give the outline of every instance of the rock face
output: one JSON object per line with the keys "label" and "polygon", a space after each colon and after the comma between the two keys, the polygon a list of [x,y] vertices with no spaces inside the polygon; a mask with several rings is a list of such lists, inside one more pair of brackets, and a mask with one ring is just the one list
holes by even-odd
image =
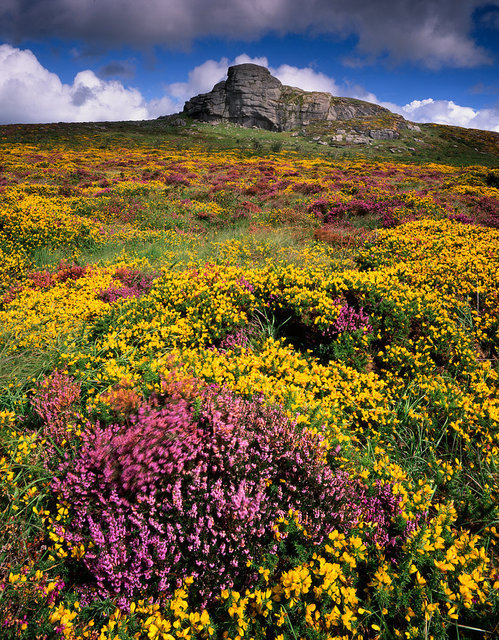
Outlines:
{"label": "rock face", "polygon": [[374,104],[354,99],[335,97],[325,92],[309,92],[284,85],[276,78],[272,76],[267,68],[253,64],[243,64],[229,67],[227,80],[217,83],[211,92],[194,97],[185,103],[183,114],[192,118],[206,122],[231,122],[247,127],[256,127],[274,131],[286,131],[305,126],[317,121],[333,121],[392,115],[387,109]]}

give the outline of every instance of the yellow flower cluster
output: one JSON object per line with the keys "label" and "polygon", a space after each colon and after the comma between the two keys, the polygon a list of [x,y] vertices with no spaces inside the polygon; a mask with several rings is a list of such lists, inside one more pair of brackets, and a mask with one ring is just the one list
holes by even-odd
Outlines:
{"label": "yellow flower cluster", "polygon": [[60,282],[47,289],[25,288],[0,313],[0,324],[7,329],[7,333],[2,336],[1,341],[8,341],[9,349],[16,350],[27,348],[47,349],[57,343],[62,348],[62,342],[69,334],[77,332],[87,323],[93,320],[105,311],[110,306],[98,298],[99,292],[114,282],[113,277],[114,269],[104,268],[94,268],[77,280],[68,279],[64,282]]}
{"label": "yellow flower cluster", "polygon": [[10,188],[4,196],[4,201],[0,205],[0,213],[1,231],[0,242],[8,247],[22,246],[29,251],[43,247],[51,248],[64,247],[72,248],[79,244],[91,241],[98,242],[102,239],[98,226],[91,221],[73,214],[70,207],[63,199],[49,198],[37,195],[24,195],[14,188]]}

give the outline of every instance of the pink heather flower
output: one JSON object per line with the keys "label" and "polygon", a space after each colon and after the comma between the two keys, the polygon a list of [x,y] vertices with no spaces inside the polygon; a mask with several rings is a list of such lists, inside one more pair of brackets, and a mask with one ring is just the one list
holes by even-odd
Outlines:
{"label": "pink heather flower", "polygon": [[299,430],[280,408],[267,406],[261,398],[246,400],[218,387],[201,388],[194,402],[181,397],[157,399],[148,406],[142,406],[126,425],[116,424],[87,431],[75,460],[67,463],[60,478],[54,481],[54,488],[71,506],[71,519],[59,533],[71,544],[86,543],[87,551],[82,561],[94,579],[86,584],[84,598],[111,597],[124,606],[136,597],[170,597],[186,576],[195,576],[197,597],[201,606],[217,597],[221,589],[230,586],[242,590],[257,582],[258,574],[252,567],[267,554],[277,554],[278,544],[273,532],[279,518],[297,511],[313,545],[322,543],[333,529],[348,531],[362,519],[372,526],[372,541],[395,549],[400,541],[390,527],[393,519],[401,510],[388,485],[376,488],[374,496],[367,495],[364,486],[350,479],[345,471],[334,469],[324,460],[321,435]]}

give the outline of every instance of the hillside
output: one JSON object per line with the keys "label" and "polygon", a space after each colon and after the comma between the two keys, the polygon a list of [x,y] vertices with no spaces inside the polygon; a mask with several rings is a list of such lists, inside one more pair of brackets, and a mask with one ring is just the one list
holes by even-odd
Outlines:
{"label": "hillside", "polygon": [[98,146],[120,144],[133,147],[155,147],[167,142],[179,148],[199,147],[208,151],[232,150],[264,157],[282,151],[294,152],[299,155],[335,160],[363,158],[374,160],[416,163],[437,162],[458,166],[480,165],[494,167],[499,164],[499,133],[435,124],[418,124],[420,131],[405,128],[397,139],[373,139],[356,143],[357,136],[365,137],[368,130],[392,129],[395,125],[390,116],[379,118],[331,123],[317,122],[296,132],[274,132],[228,124],[211,124],[201,123],[179,115],[150,121],[30,125],[0,125],[0,145],[16,143],[50,145],[61,143],[76,147],[86,144],[89,138]]}
{"label": "hillside", "polygon": [[182,117],[140,122],[0,126],[0,636],[6,639],[234,639],[396,640],[497,638],[499,631],[498,483],[499,447],[499,179],[497,134],[433,125],[399,129],[399,138],[373,138],[365,132],[392,128],[389,114],[332,122],[317,121],[297,131],[274,132],[227,123],[209,124]]}
{"label": "hillside", "polygon": [[186,102],[182,113],[162,118],[166,123],[186,122],[185,118],[214,124],[223,123],[248,128],[290,133],[292,137],[300,136],[317,144],[344,150],[351,147],[364,150],[369,157],[388,152],[397,155],[417,157],[422,160],[435,155],[437,160],[456,158],[461,162],[466,161],[463,156],[476,156],[483,165],[485,159],[478,157],[492,155],[496,159],[499,152],[499,134],[485,132],[464,130],[454,127],[415,124],[379,105],[352,98],[338,97],[325,92],[307,91],[294,87],[284,85],[264,67],[253,64],[241,64],[229,67],[227,80],[218,83],[210,92],[196,96]]}

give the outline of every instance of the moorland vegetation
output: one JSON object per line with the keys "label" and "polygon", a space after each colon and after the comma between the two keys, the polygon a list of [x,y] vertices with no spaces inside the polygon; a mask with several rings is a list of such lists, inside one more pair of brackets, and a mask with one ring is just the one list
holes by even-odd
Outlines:
{"label": "moorland vegetation", "polygon": [[[5,638],[131,639],[170,640],[178,638],[359,640],[493,638],[499,633],[498,481],[499,443],[499,174],[496,144],[489,133],[465,157],[471,134],[429,127],[420,134],[426,145],[418,157],[408,150],[392,153],[393,140],[361,153],[350,147],[325,149],[304,138],[198,124],[175,127],[123,124],[2,127],[0,179],[0,637]],[[445,163],[448,139],[456,151]]]}

